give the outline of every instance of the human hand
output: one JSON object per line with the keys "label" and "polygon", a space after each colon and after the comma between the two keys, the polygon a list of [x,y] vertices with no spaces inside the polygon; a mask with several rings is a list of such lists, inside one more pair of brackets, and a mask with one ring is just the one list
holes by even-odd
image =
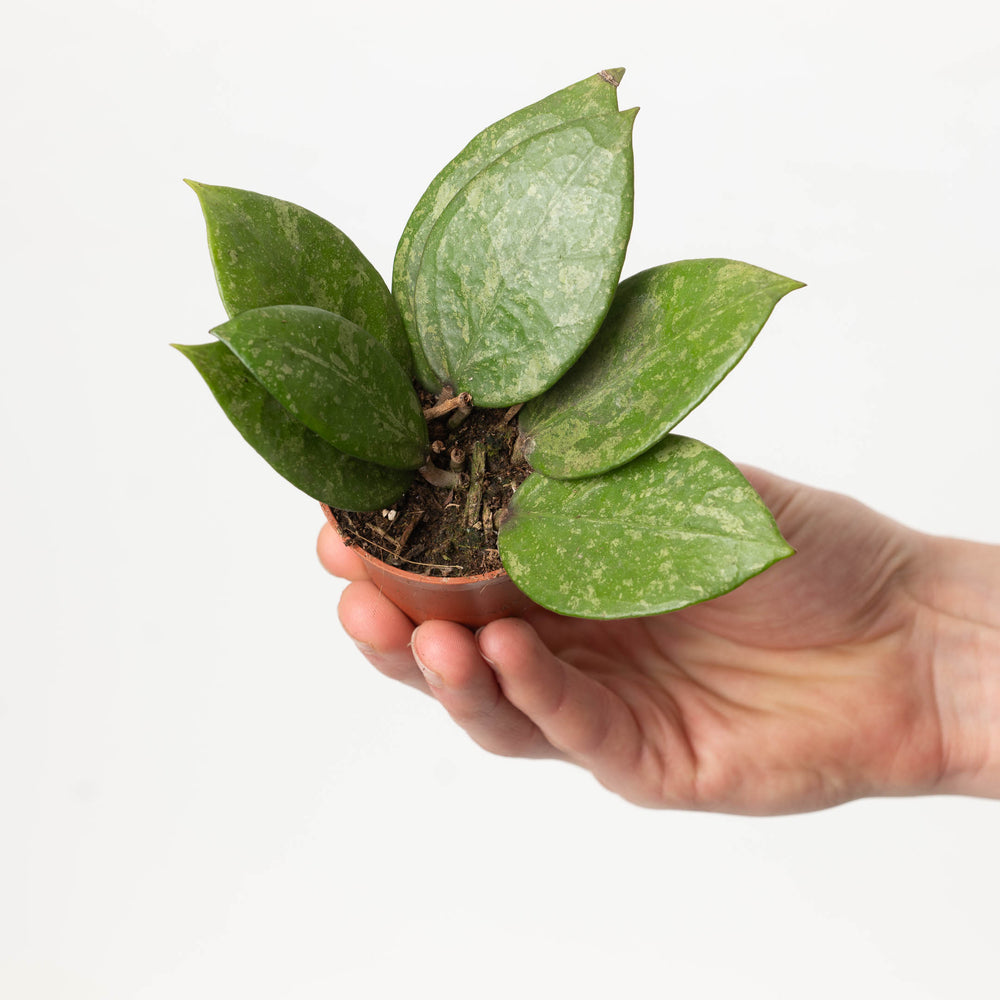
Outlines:
{"label": "human hand", "polygon": [[[866,795],[905,795],[947,790],[1000,795],[981,737],[960,736],[970,706],[968,661],[939,655],[962,644],[942,621],[953,614],[962,580],[989,578],[1000,589],[997,549],[979,545],[990,554],[988,573],[966,550],[902,527],[846,497],[814,490],[753,469],[746,471],[798,553],[728,595],[668,615],[612,622],[567,618],[536,608],[520,619],[502,619],[474,633],[455,623],[434,620],[417,628],[368,581],[361,560],[325,525],[317,548],[326,569],[351,581],[340,601],[341,622],[370,661],[386,675],[434,695],[463,729],[485,749],[502,755],[559,758],[583,766],[608,788],[641,805],[769,814],[819,809]],[[1000,619],[979,614],[980,642],[1000,655]],[[998,681],[992,680],[992,698],[978,704],[983,726],[1000,725]],[[952,587],[940,585],[944,565],[956,567]]]}

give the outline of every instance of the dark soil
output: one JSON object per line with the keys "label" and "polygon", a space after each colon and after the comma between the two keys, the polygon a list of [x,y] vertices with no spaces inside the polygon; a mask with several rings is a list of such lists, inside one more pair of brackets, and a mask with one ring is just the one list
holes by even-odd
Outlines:
{"label": "dark soil", "polygon": [[[363,513],[334,510],[344,538],[391,565],[429,576],[463,576],[489,572],[501,568],[496,534],[513,492],[531,471],[518,447],[517,413],[511,410],[472,408],[467,418],[455,428],[448,428],[455,415],[454,411],[428,423],[432,448],[430,477],[454,480],[433,486],[419,472],[404,497],[391,508]],[[435,398],[421,391],[421,400],[425,410],[435,402]],[[454,473],[451,467],[454,448],[460,461]]]}

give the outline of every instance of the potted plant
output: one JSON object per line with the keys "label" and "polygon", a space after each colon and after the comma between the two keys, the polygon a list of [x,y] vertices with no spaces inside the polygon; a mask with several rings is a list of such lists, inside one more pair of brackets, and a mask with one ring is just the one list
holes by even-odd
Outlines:
{"label": "potted plant", "polygon": [[[681,260],[620,279],[632,223],[634,110],[619,111],[616,92],[623,70],[595,74],[507,117],[480,132],[432,181],[403,230],[393,266],[392,291],[350,239],[330,223],[294,204],[250,192],[192,183],[204,212],[216,278],[228,320],[213,329],[214,343],[177,347],[192,361],[239,432],[280,474],[320,502],[345,536],[381,557],[382,576],[419,579],[424,587],[481,592],[490,580],[507,590],[499,611],[414,608],[416,618],[444,616],[479,624],[495,613],[518,613],[529,599],[563,614],[599,618],[633,617],[675,609],[722,594],[791,553],[764,504],[733,464],[706,444],[671,433],[674,426],[709,394],[747,350],[778,301],[801,283],[751,265],[726,259]],[[397,588],[389,595],[409,609]]]}

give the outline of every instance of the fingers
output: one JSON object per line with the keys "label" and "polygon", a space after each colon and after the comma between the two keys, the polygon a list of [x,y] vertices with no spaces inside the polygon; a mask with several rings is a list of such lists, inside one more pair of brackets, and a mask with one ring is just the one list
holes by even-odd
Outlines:
{"label": "fingers", "polygon": [[542,642],[532,627],[520,619],[504,619],[485,626],[478,635],[479,650],[495,672],[500,689],[510,702],[535,724],[548,741],[567,756],[591,770],[604,783],[619,785],[618,772],[626,772],[635,764],[641,749],[641,738],[635,717],[622,699],[605,685],[583,673],[553,654]]}
{"label": "fingers", "polygon": [[338,610],[341,623],[345,630],[372,665],[385,675],[426,692],[427,687],[410,651],[410,639],[414,625],[407,616],[379,592],[378,588],[368,580],[351,582],[342,593]]}
{"label": "fingers", "polygon": [[476,742],[488,751],[506,756],[531,757],[560,757],[533,722],[511,704],[502,691],[495,674],[480,654],[474,635],[463,626],[443,621],[431,621],[420,626],[412,635],[412,650],[432,693],[455,721]]}
{"label": "fingers", "polygon": [[411,621],[368,580],[351,582],[343,592],[338,613],[344,628],[368,660],[384,675],[433,695],[466,733],[486,751],[505,756],[564,759],[586,766],[606,786],[622,791],[637,783],[636,767],[641,753],[641,738],[635,716],[617,694],[553,654],[526,621],[506,618],[482,628],[475,636],[467,627],[444,621],[429,621],[414,629]]}
{"label": "fingers", "polygon": [[363,560],[345,544],[335,529],[329,523],[325,523],[320,531],[317,542],[317,553],[321,563],[327,571],[334,575],[348,580],[357,581],[369,579]]}
{"label": "fingers", "polygon": [[559,758],[563,756],[551,746],[531,720],[513,706],[501,692],[494,672],[479,653],[474,635],[463,626],[443,621],[427,622],[415,630],[411,620],[366,580],[349,583],[343,592],[338,610],[342,626],[369,662],[385,676],[434,695],[460,727],[481,746],[491,752],[507,756]]}
{"label": "fingers", "polygon": [[430,691],[468,735],[488,751],[507,756],[572,758],[593,768],[592,761],[612,752],[617,759],[635,744],[635,724],[627,708],[609,690],[555,657],[526,622],[511,618],[495,622],[480,631],[479,639],[463,626],[441,620],[424,623],[415,632],[411,621],[370,582],[363,561],[343,543],[336,531],[326,523],[318,536],[317,552],[322,565],[332,574],[352,581],[343,592],[338,611],[344,629],[372,665],[384,675],[425,692]]}

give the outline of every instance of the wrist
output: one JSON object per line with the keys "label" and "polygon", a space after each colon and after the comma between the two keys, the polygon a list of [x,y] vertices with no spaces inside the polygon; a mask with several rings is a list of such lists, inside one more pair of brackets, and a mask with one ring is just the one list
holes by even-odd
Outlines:
{"label": "wrist", "polygon": [[928,571],[922,594],[918,595],[932,617],[932,663],[937,710],[940,722],[943,753],[941,779],[935,791],[1000,799],[1000,547],[937,537],[927,541]]}

